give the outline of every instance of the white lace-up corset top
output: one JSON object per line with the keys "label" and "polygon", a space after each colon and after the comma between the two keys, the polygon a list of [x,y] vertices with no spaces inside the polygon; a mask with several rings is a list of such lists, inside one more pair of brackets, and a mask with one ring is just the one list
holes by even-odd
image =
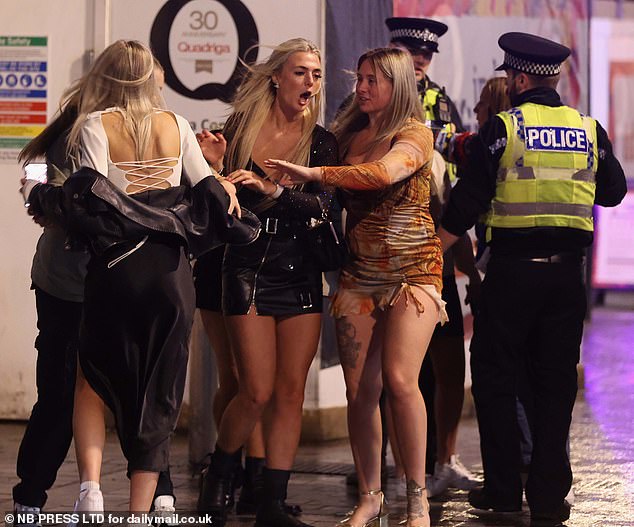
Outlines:
{"label": "white lace-up corset top", "polygon": [[[177,125],[180,139],[180,152],[178,156],[162,157],[143,160],[118,161],[114,162],[111,158],[107,136],[102,119],[103,113],[120,112],[116,107],[102,111],[94,112],[88,115],[81,131],[81,146],[80,165],[91,167],[108,177],[112,183],[127,194],[134,194],[148,190],[169,188],[181,184],[181,176],[185,177],[191,186],[212,173],[204,159],[189,123],[182,117],[171,112],[164,112],[173,116]],[[156,113],[165,111],[156,109]]]}

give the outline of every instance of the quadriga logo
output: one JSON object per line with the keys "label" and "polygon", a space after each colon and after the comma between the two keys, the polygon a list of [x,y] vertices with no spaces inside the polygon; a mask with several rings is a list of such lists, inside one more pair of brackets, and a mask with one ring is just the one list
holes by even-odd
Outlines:
{"label": "quadriga logo", "polygon": [[249,9],[239,0],[168,0],[158,12],[151,30],[150,40],[152,48],[165,70],[166,85],[184,97],[201,100],[218,99],[226,103],[232,99],[245,69],[238,58],[243,58],[248,64],[256,60],[259,41],[257,26]]}
{"label": "quadriga logo", "polygon": [[231,49],[229,45],[225,44],[220,45],[213,42],[207,42],[203,44],[196,43],[192,44],[186,41],[178,42],[178,51],[185,53],[208,53],[219,56],[225,54],[230,53]]}
{"label": "quadriga logo", "polygon": [[[169,38],[170,44],[170,54],[174,72],[186,88],[193,90],[210,82],[224,84],[228,82],[236,66],[239,36],[235,21],[225,6],[218,1],[202,0],[191,0],[177,14],[172,25]],[[204,63],[197,63],[200,59]]]}

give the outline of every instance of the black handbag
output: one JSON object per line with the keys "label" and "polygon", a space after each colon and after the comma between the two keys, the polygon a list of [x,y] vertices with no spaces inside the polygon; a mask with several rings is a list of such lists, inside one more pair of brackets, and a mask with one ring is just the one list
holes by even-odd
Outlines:
{"label": "black handbag", "polygon": [[326,218],[318,223],[317,225],[309,228],[307,237],[309,254],[320,270],[325,272],[339,269],[346,263],[349,253],[343,234],[336,229],[333,223],[330,219]]}

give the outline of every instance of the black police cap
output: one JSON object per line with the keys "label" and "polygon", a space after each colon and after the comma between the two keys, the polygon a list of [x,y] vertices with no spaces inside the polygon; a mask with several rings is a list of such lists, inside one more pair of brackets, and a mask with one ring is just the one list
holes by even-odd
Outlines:
{"label": "black police cap", "polygon": [[571,50],[567,47],[555,42],[535,35],[518,32],[510,32],[502,35],[498,41],[499,46],[505,52],[503,64],[496,68],[497,71],[511,69],[537,76],[551,76],[561,73],[561,63],[570,55]]}
{"label": "black police cap", "polygon": [[439,37],[446,33],[448,26],[443,23],[433,20],[421,18],[401,17],[388,18],[385,22],[390,32],[390,42],[395,43],[399,43],[413,51],[427,51],[438,52],[438,43]]}

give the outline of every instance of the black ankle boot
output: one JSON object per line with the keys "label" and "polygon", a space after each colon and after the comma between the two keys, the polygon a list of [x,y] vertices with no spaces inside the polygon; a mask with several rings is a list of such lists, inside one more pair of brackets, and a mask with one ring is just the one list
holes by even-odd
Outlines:
{"label": "black ankle boot", "polygon": [[226,496],[226,509],[228,512],[232,510],[235,503],[235,494],[236,490],[242,487],[244,478],[244,469],[242,465],[242,447],[232,455],[234,465],[231,480],[230,490]]}
{"label": "black ankle boot", "polygon": [[[262,500],[263,486],[263,477],[262,473],[265,462],[265,458],[249,457],[245,457],[245,464],[243,484],[240,496],[236,506],[236,514],[243,515],[255,515]],[[284,506],[287,513],[293,516],[299,516],[303,513],[300,505],[292,505],[285,502]]]}
{"label": "black ankle boot", "polygon": [[261,500],[263,484],[262,481],[262,473],[266,459],[248,456],[245,459],[244,475],[242,489],[236,507],[236,514],[256,514],[258,505]]}
{"label": "black ankle boot", "polygon": [[285,502],[290,471],[270,469],[264,467],[263,472],[263,486],[262,501],[257,511],[256,518],[255,527],[312,527],[290,514],[286,506]]}
{"label": "black ankle boot", "polygon": [[227,497],[231,491],[231,485],[233,477],[233,472],[235,468],[234,456],[223,451],[217,447],[211,457],[211,465],[202,473],[201,487],[197,507],[198,512],[207,513],[211,519],[211,526],[216,527],[224,527],[226,522],[227,508]]}
{"label": "black ankle boot", "polygon": [[254,527],[313,527],[303,522],[293,515],[289,514],[284,500],[267,500],[259,506]]}

